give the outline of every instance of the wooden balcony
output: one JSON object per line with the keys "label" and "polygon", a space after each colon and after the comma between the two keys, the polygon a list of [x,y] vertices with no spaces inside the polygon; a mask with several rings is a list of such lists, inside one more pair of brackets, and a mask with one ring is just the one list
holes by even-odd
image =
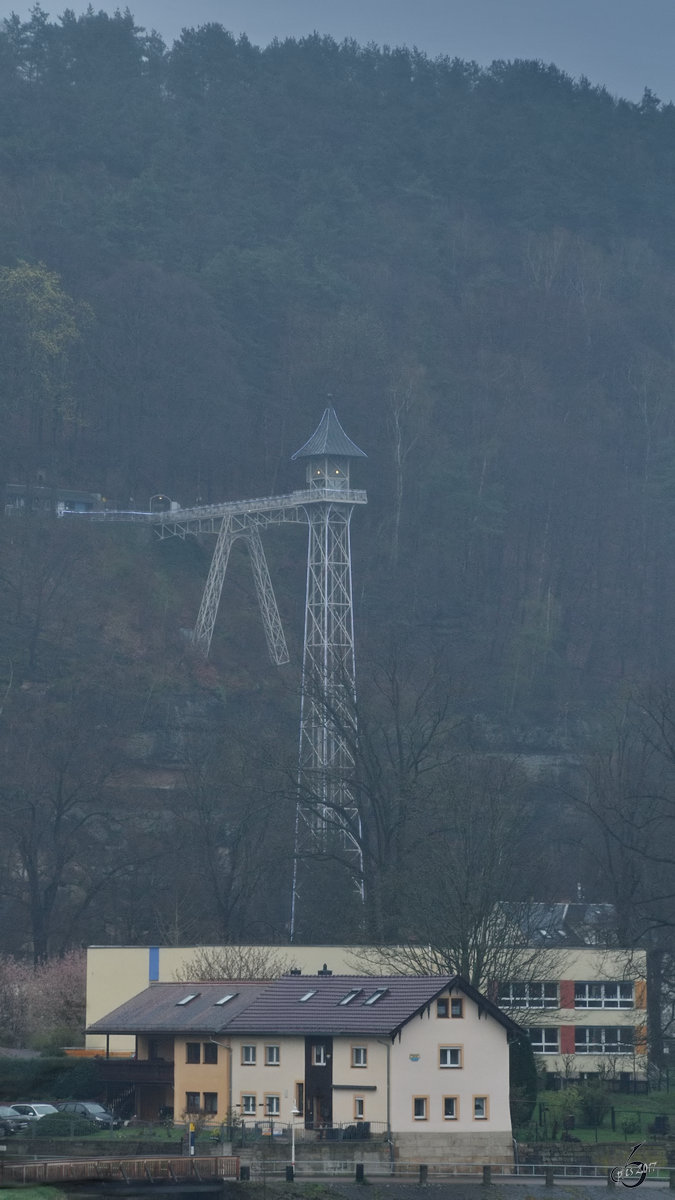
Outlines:
{"label": "wooden balcony", "polygon": [[127,1085],[144,1084],[164,1084],[173,1085],[174,1075],[174,1062],[161,1059],[138,1060],[133,1058],[110,1058],[100,1057],[96,1059],[100,1081],[107,1084],[123,1084]]}

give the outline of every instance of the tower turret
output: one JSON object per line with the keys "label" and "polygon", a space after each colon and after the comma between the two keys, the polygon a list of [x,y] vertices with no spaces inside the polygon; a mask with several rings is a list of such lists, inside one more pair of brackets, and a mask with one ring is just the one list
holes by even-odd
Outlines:
{"label": "tower turret", "polygon": [[339,490],[348,491],[350,486],[349,465],[351,458],[367,457],[345,433],[332,407],[327,407],[316,430],[308,440],[292,457],[292,461],[303,458],[307,459],[307,482],[309,490]]}

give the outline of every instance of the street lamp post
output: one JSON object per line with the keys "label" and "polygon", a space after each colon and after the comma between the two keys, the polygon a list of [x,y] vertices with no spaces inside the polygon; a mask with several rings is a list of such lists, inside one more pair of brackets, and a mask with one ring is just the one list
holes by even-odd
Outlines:
{"label": "street lamp post", "polygon": [[300,1111],[295,1105],[291,1113],[291,1160],[290,1173],[291,1181],[295,1176],[295,1118],[301,1115]]}

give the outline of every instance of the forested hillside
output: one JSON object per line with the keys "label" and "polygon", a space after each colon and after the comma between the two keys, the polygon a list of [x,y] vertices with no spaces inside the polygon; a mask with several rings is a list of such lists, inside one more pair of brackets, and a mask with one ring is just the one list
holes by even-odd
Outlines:
{"label": "forested hillside", "polygon": [[[635,106],[538,62],[473,64],[313,37],[257,48],[214,25],[188,31],[169,49],[123,14],[46,17],[38,7],[27,24],[13,17],[0,26],[0,480],[30,484],[41,469],[52,482],[102,492],[110,506],[144,508],[157,491],[189,504],[288,492],[303,482],[290,457],[315,428],[330,395],[346,432],[369,456],[354,471],[370,502],[353,520],[361,749],[355,784],[366,831],[367,910],[337,914],[333,903],[305,917],[303,935],[467,940],[496,897],[569,896],[580,883],[589,897],[620,903],[624,937],[671,918],[658,877],[670,868],[671,697],[675,652],[675,110],[649,93]],[[79,941],[283,939],[288,919],[305,546],[301,529],[274,530],[266,546],[295,662],[278,672],[268,667],[244,557],[235,556],[209,665],[198,660],[180,632],[193,625],[213,543],[152,543],[138,532],[7,517],[0,526],[0,740],[3,752],[0,949],[43,956]]]}

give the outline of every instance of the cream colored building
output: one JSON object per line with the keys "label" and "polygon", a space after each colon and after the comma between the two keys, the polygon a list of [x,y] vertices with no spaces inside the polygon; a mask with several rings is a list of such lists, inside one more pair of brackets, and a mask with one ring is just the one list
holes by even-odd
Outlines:
{"label": "cream colored building", "polygon": [[494,1000],[527,1029],[540,1067],[550,1076],[559,1080],[601,1075],[615,1079],[627,1086],[647,1076],[646,953],[593,946],[561,947],[546,947],[537,951],[536,978],[504,980],[496,988]]}
{"label": "cream colored building", "polygon": [[266,983],[156,983],[94,1023],[89,1034],[103,1037],[109,1050],[112,1038],[133,1038],[134,1057],[112,1057],[100,1064],[110,1099],[134,1089],[137,1116],[152,1120],[161,1109],[173,1109],[174,1120],[200,1119],[213,1124],[236,1121],[274,1136],[274,1124],[302,1123],[306,1133],[317,1138],[413,1138],[419,1151],[442,1153],[447,1160],[510,1161],[512,1150],[509,1105],[509,1039],[521,1032],[493,1003],[457,977],[305,975],[297,972]]}

